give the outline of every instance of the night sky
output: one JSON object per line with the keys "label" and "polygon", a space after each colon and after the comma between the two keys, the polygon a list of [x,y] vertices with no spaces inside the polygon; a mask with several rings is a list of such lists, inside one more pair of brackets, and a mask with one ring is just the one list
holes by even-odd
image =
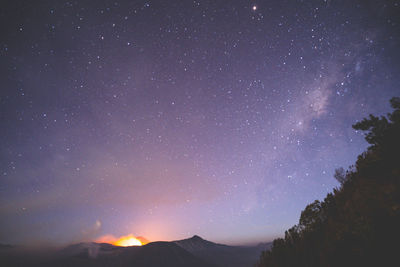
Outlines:
{"label": "night sky", "polygon": [[400,94],[400,1],[287,1],[168,1],[3,1],[0,13],[0,243],[23,244],[58,244],[94,240],[104,235],[141,235],[152,241],[182,239],[196,234],[213,241],[231,244],[244,244],[270,241],[298,222],[301,210],[314,199],[322,199],[338,185],[333,176],[335,168],[350,166],[367,146],[362,133],[352,129],[351,125],[369,114],[384,114],[390,111],[388,99]]}

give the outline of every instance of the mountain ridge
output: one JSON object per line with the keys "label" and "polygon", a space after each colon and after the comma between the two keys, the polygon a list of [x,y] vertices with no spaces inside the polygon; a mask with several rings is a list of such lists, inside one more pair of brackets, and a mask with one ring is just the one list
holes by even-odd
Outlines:
{"label": "mountain ridge", "polygon": [[158,266],[169,267],[217,267],[228,266],[237,267],[252,266],[257,261],[262,249],[257,246],[249,247],[230,246],[216,243],[206,240],[195,234],[193,237],[185,239],[173,241],[161,241],[151,242],[142,246],[119,247],[108,243],[84,242],[69,245],[60,249],[54,251],[50,250],[46,250],[39,253],[29,253],[25,254],[24,250],[18,251],[16,248],[12,253],[8,253],[8,249],[0,250],[0,261],[11,267],[16,266],[41,266],[45,267],[56,266],[74,266],[79,267],[87,266],[99,267],[108,266],[123,267],[127,266],[144,267],[154,267]]}
{"label": "mountain ridge", "polygon": [[173,241],[176,244],[199,258],[218,266],[242,267],[249,266],[253,266],[257,261],[262,251],[267,250],[271,247],[272,243],[264,243],[263,245],[251,246],[230,246],[228,245],[215,243],[204,239],[197,235],[194,235],[193,237],[181,240]]}

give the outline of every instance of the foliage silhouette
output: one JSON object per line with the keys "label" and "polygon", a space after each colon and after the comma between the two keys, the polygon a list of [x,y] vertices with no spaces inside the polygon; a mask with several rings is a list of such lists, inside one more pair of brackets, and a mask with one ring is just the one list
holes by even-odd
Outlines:
{"label": "foliage silhouette", "polygon": [[399,263],[397,257],[400,234],[400,98],[396,97],[389,100],[394,111],[386,116],[376,117],[372,115],[353,125],[353,129],[365,131],[365,139],[370,145],[366,151],[358,156],[355,166],[350,167],[346,172],[343,168],[336,170],[334,176],[340,184],[340,188],[336,188],[321,202],[317,200],[307,206],[302,212],[298,224],[285,232],[285,237],[274,240],[272,250],[263,252],[257,266],[310,266],[398,266]]}

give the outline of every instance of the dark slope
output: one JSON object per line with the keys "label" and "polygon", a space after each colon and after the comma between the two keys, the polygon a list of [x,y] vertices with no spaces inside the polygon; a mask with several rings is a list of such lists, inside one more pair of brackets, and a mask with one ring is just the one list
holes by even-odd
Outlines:
{"label": "dark slope", "polygon": [[14,247],[12,245],[4,244],[0,244],[0,250],[10,249]]}
{"label": "dark slope", "polygon": [[135,266],[153,266],[178,267],[191,266],[195,267],[208,266],[213,266],[198,258],[193,255],[176,244],[171,242],[154,242],[146,245],[137,250],[132,260]]}
{"label": "dark slope", "polygon": [[[173,267],[182,267],[186,266],[201,267],[211,267],[212,265],[205,262],[173,243],[169,242],[153,242],[144,246],[138,247],[117,247],[107,244],[102,244],[90,243],[89,245],[83,244],[65,249],[62,253],[73,251],[78,248],[74,255],[72,255],[57,262],[57,266],[71,266],[70,263],[74,266],[121,266],[154,267],[158,266]],[[79,251],[83,246],[83,250]]]}
{"label": "dark slope", "polygon": [[258,267],[276,267],[301,266],[312,267],[327,266],[331,267],[352,266],[400,266],[399,262],[400,212],[400,98],[392,98],[390,102],[394,111],[386,116],[377,117],[372,115],[353,125],[353,129],[365,131],[365,139],[370,145],[366,151],[359,155],[355,164],[346,171],[342,168],[335,171],[334,177],[340,183],[340,187],[336,188],[322,201],[317,200],[305,207],[300,216],[299,223],[286,231],[284,237],[274,240],[272,249],[262,254]]}
{"label": "dark slope", "polygon": [[11,267],[14,266],[56,266],[65,267],[69,266],[80,267],[86,266],[101,267],[105,266],[122,267],[128,266],[143,267],[156,267],[160,266],[169,267],[184,267],[188,266],[197,267],[212,267],[214,266],[198,258],[174,243],[170,242],[155,242],[139,247],[117,247],[109,244],[83,243],[75,244],[58,251],[50,252],[50,251],[38,253],[22,251],[13,253],[0,254],[0,261]]}
{"label": "dark slope", "polygon": [[203,239],[196,235],[191,238],[177,241],[173,242],[199,258],[219,266],[224,266],[239,267],[252,266],[256,263],[260,256],[263,250],[269,249],[270,243],[252,247],[232,246],[214,243]]}
{"label": "dark slope", "polygon": [[262,250],[268,249],[269,244],[265,244],[253,247],[247,247],[229,246],[221,244],[217,244],[203,239],[198,236],[191,237],[193,238],[170,242],[153,242],[143,246],[119,247],[104,243],[95,243],[91,242],[74,244],[58,250],[31,250],[16,248],[12,248],[0,250],[0,260],[1,266],[41,266],[45,267],[54,266],[65,267],[69,266],[80,267],[101,267],[105,266],[122,267],[128,266],[143,267],[156,267],[160,266],[167,267],[220,267],[224,266],[237,267],[253,266],[259,257]]}

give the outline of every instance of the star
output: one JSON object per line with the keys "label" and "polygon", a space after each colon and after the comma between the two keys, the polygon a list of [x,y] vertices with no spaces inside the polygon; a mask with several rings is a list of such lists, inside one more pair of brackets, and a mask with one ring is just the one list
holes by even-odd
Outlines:
{"label": "star", "polygon": [[[90,3],[53,1],[51,7],[42,1],[24,7],[24,16],[17,16],[22,4],[6,1],[7,12],[2,19],[11,23],[9,29],[3,31],[0,46],[2,83],[5,89],[0,90],[2,128],[0,135],[0,201],[7,200],[7,209],[0,205],[1,229],[0,243],[38,242],[57,239],[60,243],[75,242],[82,229],[98,229],[103,234],[130,234],[123,230],[135,231],[153,240],[186,238],[180,232],[216,237],[212,241],[265,242],[269,237],[282,235],[288,225],[296,224],[301,210],[315,198],[324,199],[327,188],[338,186],[332,175],[336,166],[349,166],[366,146],[362,134],[351,130],[351,124],[369,114],[385,113],[387,99],[399,93],[400,73],[396,59],[400,40],[398,18],[379,1],[374,1],[375,9],[360,2],[360,7],[345,4],[325,5],[319,2],[308,6],[298,0],[284,6],[280,0],[258,1],[225,0],[223,4],[196,0],[190,4],[172,0],[170,5],[151,4],[155,1],[143,1],[140,5],[127,1],[94,1]],[[286,203],[292,203],[290,216],[280,216],[287,208]],[[205,225],[211,208],[212,228]],[[35,228],[48,221],[53,223],[47,228]],[[252,216],[241,216],[241,211],[251,210]],[[360,23],[351,25],[355,15]],[[108,211],[122,216],[106,216]],[[26,207],[23,217],[17,212]],[[277,227],[264,228],[267,222]],[[252,225],[251,229],[243,229],[243,225]]]}

